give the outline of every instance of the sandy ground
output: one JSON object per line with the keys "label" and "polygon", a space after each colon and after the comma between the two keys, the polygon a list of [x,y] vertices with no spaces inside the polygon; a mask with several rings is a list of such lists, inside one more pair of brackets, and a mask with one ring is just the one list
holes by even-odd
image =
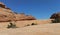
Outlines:
{"label": "sandy ground", "polygon": [[0,29],[0,35],[60,35],[60,23],[56,23],[58,24],[55,23],[53,24],[49,24],[37,25],[29,26],[20,28],[12,29],[7,29],[3,28],[5,29]]}
{"label": "sandy ground", "polygon": [[[17,21],[12,23],[15,23],[17,27],[23,27],[29,24],[30,25],[33,23],[40,25],[41,24],[50,24],[51,22],[51,20],[33,20],[27,21],[28,20],[24,21]],[[6,28],[9,24],[11,22],[0,22],[0,28]]]}

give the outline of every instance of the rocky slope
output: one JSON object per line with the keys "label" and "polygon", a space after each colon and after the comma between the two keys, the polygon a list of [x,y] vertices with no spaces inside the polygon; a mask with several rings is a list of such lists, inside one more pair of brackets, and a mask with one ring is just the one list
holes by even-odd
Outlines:
{"label": "rocky slope", "polygon": [[7,7],[2,3],[0,1],[0,22],[9,21],[13,21],[26,20],[33,20],[37,19],[32,16],[23,14],[24,13],[18,14],[17,14],[13,12],[12,11],[11,9]]}

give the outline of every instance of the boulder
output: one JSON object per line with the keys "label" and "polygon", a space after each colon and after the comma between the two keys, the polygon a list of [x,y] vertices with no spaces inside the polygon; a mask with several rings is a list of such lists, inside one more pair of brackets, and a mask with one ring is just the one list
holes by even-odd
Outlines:
{"label": "boulder", "polygon": [[55,13],[51,15],[50,19],[53,19],[60,18],[60,12],[56,13]]}

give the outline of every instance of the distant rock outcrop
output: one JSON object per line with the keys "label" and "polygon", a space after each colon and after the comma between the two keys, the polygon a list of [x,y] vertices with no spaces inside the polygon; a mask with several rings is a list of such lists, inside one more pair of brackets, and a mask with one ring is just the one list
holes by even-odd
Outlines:
{"label": "distant rock outcrop", "polygon": [[37,19],[32,16],[28,15],[28,16],[22,13],[21,14],[17,14],[11,11],[11,9],[7,7],[1,2],[0,3],[0,22],[7,21],[14,21],[27,20],[35,20]]}
{"label": "distant rock outcrop", "polygon": [[51,15],[50,19],[53,19],[60,18],[60,12],[56,13],[55,13]]}

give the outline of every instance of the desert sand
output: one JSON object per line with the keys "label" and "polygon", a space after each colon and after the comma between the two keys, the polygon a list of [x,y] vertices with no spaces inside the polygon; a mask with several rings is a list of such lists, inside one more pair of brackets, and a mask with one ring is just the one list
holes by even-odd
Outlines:
{"label": "desert sand", "polygon": [[12,29],[13,28],[9,29],[5,29],[7,28],[0,29],[0,35],[60,35],[60,23],[50,23],[52,24],[47,24],[37,25],[29,26],[20,28],[16,28]]}
{"label": "desert sand", "polygon": [[[14,22],[14,21],[11,23],[15,23],[17,27],[24,27],[29,24],[30,25],[33,23],[40,25],[43,24],[50,24],[51,22],[51,20],[49,19],[47,20],[31,20],[19,21]],[[6,28],[9,24],[11,22],[0,22],[0,28]]]}

